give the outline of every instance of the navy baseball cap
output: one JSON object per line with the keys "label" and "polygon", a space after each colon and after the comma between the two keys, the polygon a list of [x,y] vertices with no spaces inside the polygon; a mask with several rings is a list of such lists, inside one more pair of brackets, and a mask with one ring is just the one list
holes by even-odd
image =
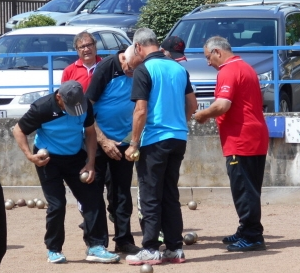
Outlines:
{"label": "navy baseball cap", "polygon": [[75,116],[79,116],[83,114],[87,111],[87,100],[85,96],[84,95],[82,85],[78,82],[74,80],[70,80],[62,83],[58,90],[58,92],[61,96],[64,103],[66,112],[70,115]]}
{"label": "navy baseball cap", "polygon": [[185,43],[180,37],[176,36],[171,36],[167,38],[161,43],[160,47],[170,52],[171,55],[173,59],[175,59],[180,58],[184,56],[185,44]]}

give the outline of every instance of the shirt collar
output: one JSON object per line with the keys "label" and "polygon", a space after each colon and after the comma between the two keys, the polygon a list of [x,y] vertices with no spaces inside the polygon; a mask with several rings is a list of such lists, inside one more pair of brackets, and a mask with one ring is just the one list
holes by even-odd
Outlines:
{"label": "shirt collar", "polygon": [[228,58],[225,63],[221,64],[219,67],[220,69],[228,64],[238,61],[242,61],[241,57],[239,56],[233,56],[229,58]]}

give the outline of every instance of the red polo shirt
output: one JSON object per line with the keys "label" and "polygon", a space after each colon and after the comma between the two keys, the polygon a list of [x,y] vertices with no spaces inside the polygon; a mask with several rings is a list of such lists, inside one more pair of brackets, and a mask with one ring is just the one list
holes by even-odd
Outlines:
{"label": "red polo shirt", "polygon": [[226,113],[216,118],[219,129],[220,137],[224,156],[235,155],[247,156],[258,155],[266,155],[268,147],[268,131],[263,114],[262,109],[263,104],[261,91],[255,70],[238,56],[235,56],[228,59],[224,64],[219,67],[219,72],[217,78],[217,83],[215,91],[215,99],[221,98],[231,101],[231,107]]}
{"label": "red polo shirt", "polygon": [[102,59],[102,58],[98,56],[96,56],[96,63],[90,68],[88,68],[83,64],[81,59],[79,59],[75,62],[68,66],[64,69],[61,82],[63,83],[64,82],[70,80],[75,80],[79,82],[83,87],[83,89],[84,93],[85,93],[91,80],[93,72],[98,62],[99,63]]}

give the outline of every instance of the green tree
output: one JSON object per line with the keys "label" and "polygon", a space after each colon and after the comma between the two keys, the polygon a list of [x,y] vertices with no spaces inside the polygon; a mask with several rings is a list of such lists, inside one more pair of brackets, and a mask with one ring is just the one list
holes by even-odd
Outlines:
{"label": "green tree", "polygon": [[16,29],[33,27],[44,26],[52,26],[56,25],[56,20],[48,16],[40,14],[32,14],[34,15],[30,15],[28,18],[24,18],[15,28]]}
{"label": "green tree", "polygon": [[201,5],[220,2],[225,0],[184,0],[180,1],[176,0],[148,0],[147,5],[141,8],[142,12],[139,19],[138,24],[137,22],[138,27],[145,27],[149,28],[153,30],[157,36],[160,43],[176,22],[184,15],[190,12],[197,7]]}

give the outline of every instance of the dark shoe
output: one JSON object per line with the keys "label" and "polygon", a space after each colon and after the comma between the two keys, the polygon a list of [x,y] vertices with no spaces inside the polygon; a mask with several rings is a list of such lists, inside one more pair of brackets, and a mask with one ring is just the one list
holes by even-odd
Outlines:
{"label": "dark shoe", "polygon": [[116,244],[115,248],[115,252],[119,252],[131,254],[137,254],[140,250],[141,252],[141,248],[138,247],[133,244],[129,243],[128,243],[126,244],[125,244],[121,246]]}
{"label": "dark shoe", "polygon": [[264,242],[265,241],[257,242],[253,243],[248,241],[245,239],[240,239],[239,241],[233,244],[227,246],[227,250],[233,252],[237,251],[238,252],[253,251],[266,250],[266,246]]}
{"label": "dark shoe", "polygon": [[233,244],[239,241],[239,239],[242,239],[235,234],[233,234],[233,235],[225,237],[222,239],[223,244]]}
{"label": "dark shoe", "polygon": [[110,213],[108,217],[111,222],[114,223],[114,216],[111,214]]}

